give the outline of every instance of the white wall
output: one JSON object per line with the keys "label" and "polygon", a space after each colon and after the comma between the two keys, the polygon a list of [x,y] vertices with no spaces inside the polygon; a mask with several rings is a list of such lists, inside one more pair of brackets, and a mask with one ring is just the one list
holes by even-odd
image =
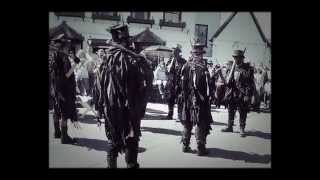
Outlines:
{"label": "white wall", "polygon": [[271,13],[269,12],[254,12],[254,14],[256,17],[261,27],[261,28],[265,35],[267,39],[271,42]]}
{"label": "white wall", "polygon": [[[188,36],[186,35],[189,33],[193,34],[194,31],[194,13],[187,12],[182,14],[182,21],[186,22],[187,26],[183,31],[181,28],[166,27],[162,27],[160,30],[159,22],[163,17],[163,12],[151,12],[151,16],[155,21],[155,23],[150,30],[167,42],[167,47],[175,47],[177,43],[181,44],[183,48],[182,50],[182,54],[185,58],[189,56],[191,49]],[[111,38],[111,34],[106,31],[107,28],[118,23],[115,21],[101,20],[97,20],[93,23],[90,12],[86,12],[86,17],[84,21],[80,18],[64,17],[57,18],[53,12],[49,12],[49,28],[57,26],[65,20],[69,26],[73,28],[83,35],[86,41],[91,35],[91,38],[107,39]],[[146,27],[150,27],[150,25],[142,24],[131,23],[129,26],[130,35],[135,35],[143,31]],[[127,18],[130,14],[130,12],[118,12],[123,18],[125,22]],[[87,44],[83,42],[84,46]]]}
{"label": "white wall", "polygon": [[[214,42],[214,45],[211,49],[209,41],[207,50],[208,53],[204,56],[210,56],[212,54],[213,58],[218,58],[219,62],[225,62],[228,60],[232,59],[232,53],[234,41],[240,41],[239,48],[244,49],[245,46],[247,49],[246,55],[247,59],[258,64],[263,61],[264,61],[265,57],[270,57],[270,51],[265,55],[266,50],[262,40],[249,13],[243,12],[239,12]],[[182,12],[182,22],[186,22],[186,27],[185,29],[169,27],[162,27],[160,30],[159,22],[163,17],[163,12],[151,12],[151,16],[155,21],[155,23],[150,30],[167,42],[167,47],[174,47],[178,43],[182,45],[182,56],[187,59],[190,55],[191,48],[190,39],[193,39],[195,32],[195,24],[204,24],[208,25],[208,40],[209,40],[222,23],[230,16],[231,12]],[[86,12],[84,22],[81,18],[63,17],[57,18],[53,12],[49,12],[49,29],[62,23],[63,19],[69,25],[83,35],[86,41],[91,35],[91,38],[106,39],[110,39],[111,35],[105,30],[109,27],[116,24],[116,21],[101,20],[97,20],[93,23],[91,16],[92,12]],[[268,39],[271,39],[271,13],[264,12],[255,14],[260,24]],[[135,35],[146,29],[146,27],[150,27],[150,25],[130,23],[129,26],[130,35]],[[130,13],[131,12],[119,12],[125,22]],[[86,42],[82,44],[86,47]]]}
{"label": "white wall", "polygon": [[221,33],[214,41],[213,53],[220,63],[222,63],[232,59],[232,51],[235,49],[242,49],[246,48],[246,52],[245,54],[246,58],[245,61],[249,61],[257,65],[264,61],[266,65],[269,60],[267,59],[270,58],[270,51],[264,47],[265,45],[258,31],[250,14],[245,12],[239,12]]}
{"label": "white wall", "polygon": [[[211,57],[213,56],[211,43],[209,41],[220,25],[221,13],[217,12],[198,12],[200,13],[196,13],[195,20],[194,24],[201,24],[208,25],[208,31],[207,44],[208,48],[205,48],[206,54],[203,56],[207,57]],[[193,26],[193,31],[195,30]],[[194,35],[194,32],[193,33]]]}

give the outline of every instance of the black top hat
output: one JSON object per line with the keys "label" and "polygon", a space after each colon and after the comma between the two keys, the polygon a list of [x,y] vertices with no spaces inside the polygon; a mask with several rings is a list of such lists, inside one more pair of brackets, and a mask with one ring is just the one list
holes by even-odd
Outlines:
{"label": "black top hat", "polygon": [[199,53],[203,54],[207,52],[203,49],[205,46],[203,43],[202,45],[198,39],[194,45],[193,43],[193,48],[191,52],[192,53]]}
{"label": "black top hat", "polygon": [[233,55],[231,56],[236,57],[246,57],[244,55],[244,51],[240,50],[234,50],[233,53]]}
{"label": "black top hat", "polygon": [[121,39],[125,38],[129,38],[130,37],[129,34],[128,26],[125,24],[118,24],[113,26],[106,30],[111,33],[112,37],[113,40],[117,42]]}

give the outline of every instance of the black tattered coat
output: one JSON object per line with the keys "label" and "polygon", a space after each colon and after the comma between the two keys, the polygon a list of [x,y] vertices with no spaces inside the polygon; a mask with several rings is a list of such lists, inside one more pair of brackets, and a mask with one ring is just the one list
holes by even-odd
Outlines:
{"label": "black tattered coat", "polygon": [[106,129],[106,134],[108,139],[122,150],[125,148],[125,139],[129,136],[139,139],[141,135],[140,126],[140,122],[144,115],[147,103],[147,90],[152,87],[153,74],[151,68],[149,67],[141,61],[124,51],[118,48],[110,48],[100,67],[100,88],[99,106],[104,108],[102,109],[106,119],[105,123]]}
{"label": "black tattered coat", "polygon": [[213,120],[212,121],[211,110],[209,100],[209,89],[208,85],[209,81],[209,74],[208,70],[206,66],[200,62],[192,61],[188,61],[183,67],[181,71],[182,84],[183,102],[182,121],[192,121],[193,125],[197,125],[202,124],[202,127],[206,127],[207,134],[209,134],[209,130],[211,129],[210,124]]}

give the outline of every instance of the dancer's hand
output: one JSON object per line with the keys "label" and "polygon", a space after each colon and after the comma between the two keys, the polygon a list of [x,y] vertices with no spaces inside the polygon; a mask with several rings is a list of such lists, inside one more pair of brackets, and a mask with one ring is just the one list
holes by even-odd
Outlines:
{"label": "dancer's hand", "polygon": [[76,129],[82,129],[80,125],[79,121],[74,121],[73,124]]}
{"label": "dancer's hand", "polygon": [[102,123],[100,119],[98,118],[97,122],[97,126],[100,127]]}

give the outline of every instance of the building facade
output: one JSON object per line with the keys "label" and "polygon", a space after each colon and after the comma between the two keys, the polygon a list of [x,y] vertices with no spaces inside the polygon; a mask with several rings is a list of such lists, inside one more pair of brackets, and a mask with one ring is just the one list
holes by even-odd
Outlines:
{"label": "building facade", "polygon": [[[83,35],[85,39],[83,43],[83,48],[88,44],[84,43],[89,39],[97,39],[102,40],[111,39],[111,34],[105,30],[111,26],[123,22],[129,24],[130,35],[134,36],[149,27],[151,31],[161,38],[166,42],[166,46],[171,47],[175,47],[177,43],[182,45],[182,56],[187,59],[190,58],[191,44],[195,39],[199,39],[202,43],[207,45],[205,57],[211,59],[215,62],[223,63],[231,59],[232,50],[236,48],[247,48],[246,52],[247,60],[256,64],[263,63],[271,61],[271,50],[266,47],[252,21],[249,15],[244,12],[237,15],[224,30],[219,37],[215,39],[212,44],[209,40],[223,23],[230,13],[224,12],[134,12],[79,12],[75,13],[49,12],[49,28],[56,27],[64,21],[71,27]],[[271,41],[271,13],[266,12],[258,15],[258,20],[261,20],[262,27],[268,39]]]}

